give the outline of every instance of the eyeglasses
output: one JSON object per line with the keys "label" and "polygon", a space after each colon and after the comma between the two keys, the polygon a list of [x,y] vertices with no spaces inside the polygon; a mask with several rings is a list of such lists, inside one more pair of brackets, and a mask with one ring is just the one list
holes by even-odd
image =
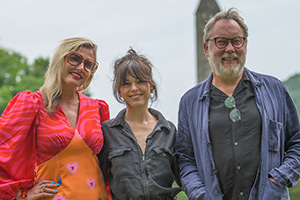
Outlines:
{"label": "eyeglasses", "polygon": [[88,72],[95,72],[97,70],[98,64],[97,62],[91,59],[83,59],[83,57],[78,53],[72,52],[68,54],[66,58],[68,63],[73,66],[79,66],[83,61],[84,65],[84,69]]}
{"label": "eyeglasses", "polygon": [[210,41],[214,40],[214,42],[217,48],[221,49],[225,49],[227,46],[229,42],[230,41],[232,45],[235,49],[239,49],[239,48],[243,47],[243,46],[245,42],[245,38],[243,37],[237,37],[229,39],[230,38],[218,37],[214,37],[216,38],[210,38],[206,40],[208,41]]}
{"label": "eyeglasses", "polygon": [[225,101],[225,106],[228,108],[233,108],[233,111],[232,109],[229,115],[230,119],[234,122],[241,120],[241,116],[240,111],[236,108],[235,101],[234,97],[232,96],[230,96],[226,98]]}

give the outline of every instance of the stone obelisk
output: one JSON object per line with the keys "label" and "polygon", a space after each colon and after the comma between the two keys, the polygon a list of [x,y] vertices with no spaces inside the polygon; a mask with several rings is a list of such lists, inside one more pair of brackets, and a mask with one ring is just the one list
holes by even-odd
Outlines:
{"label": "stone obelisk", "polygon": [[197,79],[198,83],[206,79],[209,75],[211,71],[208,61],[204,52],[203,45],[203,30],[207,21],[218,12],[220,11],[220,9],[216,0],[200,0],[200,2],[196,12],[196,28],[197,34],[196,32],[197,52]]}

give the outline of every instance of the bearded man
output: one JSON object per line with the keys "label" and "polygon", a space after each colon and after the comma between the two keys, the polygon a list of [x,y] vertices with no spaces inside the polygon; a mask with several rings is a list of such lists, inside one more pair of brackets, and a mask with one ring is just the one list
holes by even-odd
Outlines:
{"label": "bearded man", "polygon": [[291,187],[296,185],[300,175],[300,138],[299,117],[294,103],[285,85],[276,78],[256,73],[244,67],[246,58],[247,48],[248,28],[236,9],[231,8],[226,11],[221,11],[209,20],[204,29],[204,50],[212,70],[210,77],[185,93],[180,102],[178,120],[178,133],[176,141],[176,151],[182,184],[189,199],[194,200],[198,199],[209,200],[235,200],[239,199],[260,200],[290,199],[287,187]]}

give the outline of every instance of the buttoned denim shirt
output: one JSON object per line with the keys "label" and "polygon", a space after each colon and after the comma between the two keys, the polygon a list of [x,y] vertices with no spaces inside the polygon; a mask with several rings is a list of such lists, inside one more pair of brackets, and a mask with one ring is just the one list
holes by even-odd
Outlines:
{"label": "buttoned denim shirt", "polygon": [[[249,200],[273,200],[277,199],[286,200],[290,199],[287,187],[291,187],[296,185],[300,175],[300,131],[298,114],[294,103],[285,85],[276,78],[269,76],[256,73],[244,68],[254,86],[255,95],[257,107],[262,118],[262,127],[261,144],[260,161],[255,181],[251,190]],[[181,178],[181,182],[190,200],[202,199],[205,200],[222,200],[222,193],[216,173],[216,169],[209,134],[209,118],[210,96],[210,89],[212,78],[212,73],[208,79],[200,83],[185,93],[180,100],[178,118],[178,133],[175,146]],[[268,179],[271,175],[278,183],[275,183]],[[200,198],[198,197],[202,194],[205,194]]]}
{"label": "buttoned denim shirt", "polygon": [[102,170],[105,175],[109,167],[109,180],[113,199],[128,200],[134,199],[139,200],[166,200],[173,199],[181,189],[177,188],[172,188],[172,184],[175,180],[179,180],[179,176],[174,148],[176,133],[176,126],[171,122],[166,120],[160,112],[153,109],[149,108],[149,112],[159,119],[154,129],[147,137],[145,151],[143,153],[131,129],[124,119],[125,109],[123,110],[113,119],[106,121],[102,124],[102,129],[104,136],[104,149],[99,156]]}

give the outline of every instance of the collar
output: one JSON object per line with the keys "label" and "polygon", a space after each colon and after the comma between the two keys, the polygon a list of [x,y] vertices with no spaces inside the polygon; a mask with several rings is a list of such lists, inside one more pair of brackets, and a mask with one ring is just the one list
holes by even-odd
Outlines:
{"label": "collar", "polygon": [[[166,129],[171,130],[171,127],[167,120],[164,117],[160,112],[154,109],[150,108],[148,108],[149,112],[156,117],[158,121],[156,125],[156,127],[161,128],[168,128]],[[125,127],[125,123],[124,116],[126,112],[126,108],[124,108],[124,109],[120,111],[114,119],[112,119],[110,125],[109,123],[109,127],[121,126]]]}
{"label": "collar", "polygon": [[263,84],[261,78],[262,77],[258,74],[249,70],[250,69],[245,68],[245,70],[244,70],[249,79],[253,84],[255,86],[259,86]]}
{"label": "collar", "polygon": [[[205,80],[199,83],[194,89],[199,90],[202,92],[198,92],[198,100],[204,100],[207,98],[209,98],[210,94],[211,85],[213,74],[212,76],[212,72],[209,77]],[[248,68],[244,67],[243,76],[243,80],[247,81],[251,81],[252,82],[254,86],[258,86],[262,85],[262,82],[258,74],[249,70]]]}

